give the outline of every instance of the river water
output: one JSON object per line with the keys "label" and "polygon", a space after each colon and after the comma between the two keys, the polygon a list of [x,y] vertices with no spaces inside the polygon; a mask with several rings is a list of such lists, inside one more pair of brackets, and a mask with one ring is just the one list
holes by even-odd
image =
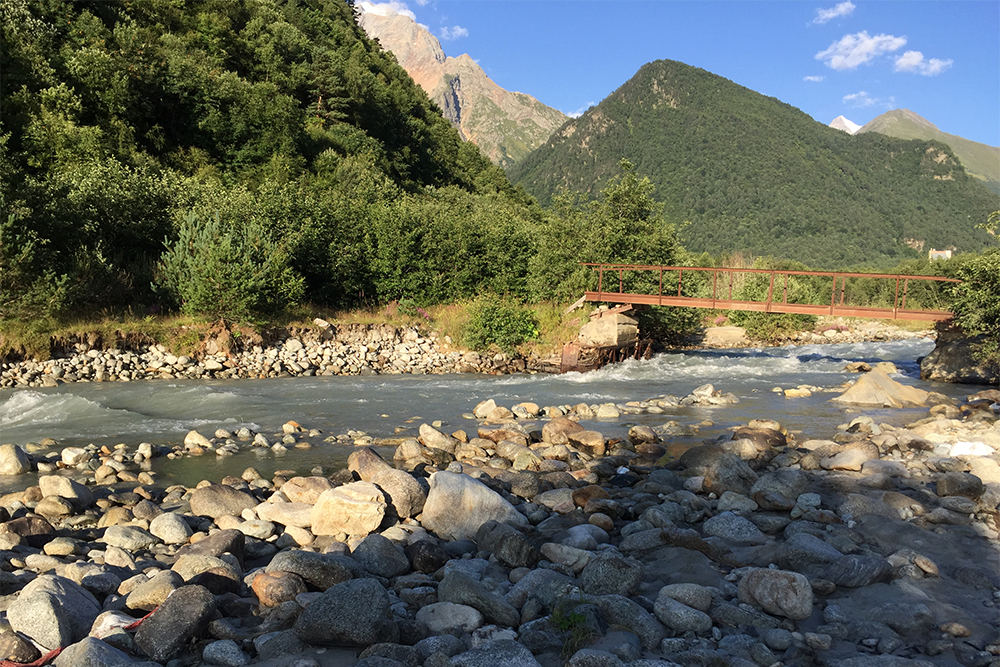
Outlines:
{"label": "river water", "polygon": [[[971,386],[920,381],[917,359],[933,350],[933,340],[916,339],[892,342],[690,351],[659,354],[648,360],[629,361],[585,374],[484,376],[467,375],[282,378],[257,380],[76,383],[43,389],[0,390],[0,442],[28,443],[51,437],[61,446],[126,443],[130,450],[143,441],[159,444],[180,443],[191,428],[211,437],[217,427],[233,431],[245,426],[268,435],[273,443],[284,422],[293,419],[307,429],[321,429],[326,437],[358,429],[378,438],[414,434],[422,421],[442,420],[442,430],[475,432],[476,423],[461,416],[489,397],[508,407],[524,400],[546,405],[621,403],[669,394],[683,396],[706,382],[741,399],[739,405],[678,408],[661,415],[624,415],[617,421],[586,424],[608,437],[622,435],[630,424],[661,425],[670,419],[688,425],[710,420],[713,424],[686,438],[689,444],[714,438],[753,418],[774,418],[803,437],[829,438],[840,424],[863,412],[828,403],[835,394],[818,393],[806,398],[788,399],[770,390],[805,384],[831,388],[855,376],[842,370],[850,361],[893,361],[900,370],[899,381],[960,398],[979,389]],[[249,448],[231,457],[202,456],[174,460],[154,459],[153,466],[163,481],[192,485],[201,479],[217,480],[253,465],[266,476],[277,470],[293,470],[306,475],[316,465],[330,472],[343,465],[352,447],[313,439],[312,449],[293,449],[281,454]],[[927,414],[923,410],[863,410],[878,421],[899,425]],[[26,486],[33,476],[0,479],[0,490]]]}

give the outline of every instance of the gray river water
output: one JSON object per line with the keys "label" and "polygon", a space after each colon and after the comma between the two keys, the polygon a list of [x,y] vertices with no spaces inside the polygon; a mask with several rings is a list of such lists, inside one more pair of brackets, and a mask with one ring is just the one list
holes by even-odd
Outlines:
{"label": "gray river water", "polygon": [[[52,437],[59,446],[126,443],[132,451],[139,442],[180,443],[191,428],[211,437],[217,427],[233,431],[244,426],[271,436],[289,419],[332,436],[356,429],[380,438],[415,433],[421,422],[443,421],[443,430],[475,430],[476,422],[463,418],[479,401],[491,398],[508,407],[524,400],[546,405],[621,403],[669,394],[682,396],[706,382],[741,399],[737,406],[683,407],[662,415],[624,415],[620,420],[587,425],[609,436],[623,434],[629,424],[659,425],[671,419],[688,425],[710,420],[715,426],[703,427],[693,441],[711,439],[753,418],[772,418],[807,437],[829,438],[840,424],[857,415],[828,402],[833,394],[819,393],[807,398],[788,399],[770,390],[801,385],[836,386],[853,377],[842,370],[849,361],[893,361],[900,370],[899,381],[957,397],[977,391],[976,387],[920,381],[917,359],[934,349],[932,340],[922,339],[896,342],[691,351],[660,354],[649,360],[629,361],[585,374],[484,376],[468,375],[285,378],[261,380],[76,383],[45,389],[0,390],[0,441],[22,444]],[[316,465],[330,472],[343,464],[352,447],[316,441],[312,450],[291,449],[281,454],[251,449],[230,457],[204,456],[174,460],[156,459],[152,465],[165,482],[176,481],[191,485],[202,479],[218,480],[252,465],[265,475],[284,468],[306,474]],[[902,424],[926,413],[918,410],[864,410],[879,422]],[[33,483],[28,477],[0,480],[0,489]]]}

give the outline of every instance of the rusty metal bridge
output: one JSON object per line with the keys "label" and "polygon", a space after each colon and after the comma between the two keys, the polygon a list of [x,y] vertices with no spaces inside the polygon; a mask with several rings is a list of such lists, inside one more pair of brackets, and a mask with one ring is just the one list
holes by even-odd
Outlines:
{"label": "rusty metal bridge", "polygon": [[[756,269],[745,268],[660,266],[584,263],[598,273],[597,290],[585,292],[584,300],[594,302],[691,307],[696,308],[853,317],[937,321],[952,318],[952,312],[930,308],[924,304],[936,305],[942,300],[933,290],[944,286],[937,283],[957,283],[962,281],[945,277],[883,274]],[[828,279],[830,298],[829,303],[804,303],[796,301],[796,284],[808,280],[814,285]],[[755,280],[760,291],[766,285],[766,296],[762,301],[737,298],[748,280]],[[849,278],[854,286],[862,286],[866,289],[848,289]],[[918,291],[917,306],[913,307],[913,291]],[[881,294],[882,299],[871,299],[872,292]],[[642,291],[627,292],[626,288]],[[909,296],[911,308],[906,307]]]}

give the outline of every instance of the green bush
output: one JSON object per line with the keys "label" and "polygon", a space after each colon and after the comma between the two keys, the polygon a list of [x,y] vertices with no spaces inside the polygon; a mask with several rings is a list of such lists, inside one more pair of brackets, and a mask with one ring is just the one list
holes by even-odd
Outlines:
{"label": "green bush", "polygon": [[169,245],[160,262],[157,286],[176,301],[184,313],[242,321],[280,311],[294,305],[303,293],[304,280],[291,269],[288,254],[282,244],[274,241],[263,227],[253,221],[237,226],[226,225],[216,216],[201,221],[192,211],[185,216],[180,227],[177,241]]}
{"label": "green bush", "polygon": [[463,331],[463,339],[468,346],[481,351],[488,350],[491,346],[495,346],[508,353],[513,353],[517,346],[538,336],[538,323],[532,311],[505,299],[491,295],[481,297],[470,307],[470,317]]}
{"label": "green bush", "polygon": [[984,339],[976,354],[980,361],[1000,365],[1000,248],[994,248],[973,259],[967,261],[958,268],[957,277],[964,281],[953,288],[954,299],[951,306],[956,321],[965,333],[972,335],[984,335]]}

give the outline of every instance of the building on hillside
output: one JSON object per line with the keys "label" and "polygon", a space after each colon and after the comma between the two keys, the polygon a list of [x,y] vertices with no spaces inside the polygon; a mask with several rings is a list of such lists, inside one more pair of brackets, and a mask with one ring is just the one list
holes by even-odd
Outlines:
{"label": "building on hillside", "polygon": [[932,261],[946,259],[951,259],[953,251],[952,249],[941,250],[937,250],[932,248],[929,252],[929,260]]}

